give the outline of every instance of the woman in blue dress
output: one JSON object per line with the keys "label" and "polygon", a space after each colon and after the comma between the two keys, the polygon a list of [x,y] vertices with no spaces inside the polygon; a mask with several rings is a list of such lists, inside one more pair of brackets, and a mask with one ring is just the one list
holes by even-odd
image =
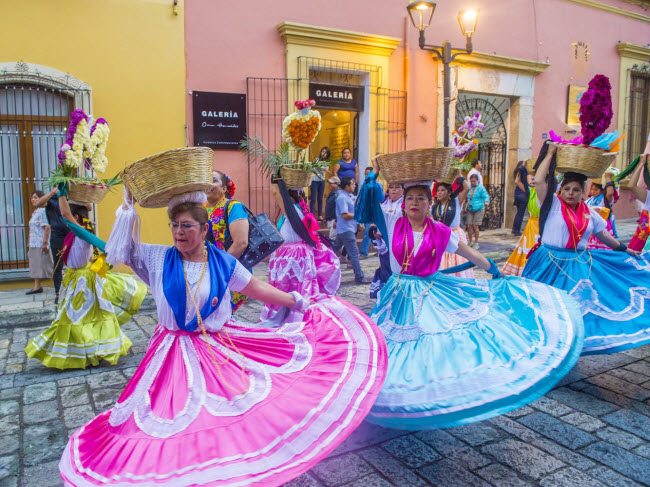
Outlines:
{"label": "woman in blue dress", "polygon": [[[501,277],[495,263],[460,241],[448,226],[434,221],[429,215],[431,192],[428,186],[419,184],[405,189],[404,215],[382,212],[380,204],[382,197],[378,192],[360,192],[355,219],[375,220],[389,247],[392,275],[381,291],[371,315],[386,337],[389,358],[386,382],[366,420],[387,427],[414,430],[450,427],[486,419],[520,407],[544,395],[573,367],[582,349],[583,325],[577,303],[565,293],[549,286],[517,278],[483,280],[452,277],[438,272],[444,252],[457,253],[496,277]],[[371,172],[367,179],[374,179],[376,174]]]}
{"label": "woman in blue dress", "polygon": [[[585,326],[585,336],[583,354],[613,353],[650,343],[650,320],[645,309],[650,303],[650,253],[639,254],[614,238],[607,230],[606,222],[593,207],[588,207],[583,200],[583,193],[586,176],[576,173],[565,173],[559,192],[555,193],[548,188],[554,188],[555,157],[556,147],[546,143],[537,161],[536,186],[538,201],[540,205],[540,226],[541,244],[529,257],[523,272],[522,277],[546,283],[566,291],[578,301]],[[589,249],[586,244],[592,234],[615,252]]]}

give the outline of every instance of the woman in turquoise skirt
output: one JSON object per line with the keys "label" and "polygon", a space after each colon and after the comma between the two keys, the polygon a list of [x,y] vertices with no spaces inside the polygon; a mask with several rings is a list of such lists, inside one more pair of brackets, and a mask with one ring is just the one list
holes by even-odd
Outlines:
{"label": "woman in turquoise skirt", "polygon": [[[428,214],[431,202],[431,192],[425,184],[417,184],[406,188],[404,216],[383,213],[379,204],[383,195],[360,191],[355,219],[363,221],[375,221],[389,245],[392,275],[381,291],[371,316],[387,338],[389,360],[386,382],[367,420],[387,427],[415,430],[450,427],[486,419],[520,407],[544,395],[574,366],[582,347],[583,325],[577,303],[564,292],[545,285],[517,278],[504,278],[485,280],[448,276],[438,271],[444,252],[457,253],[496,277],[501,277],[494,262],[458,240],[448,227],[433,220]],[[372,173],[367,177],[371,180],[377,176]]]}
{"label": "woman in turquoise skirt", "polygon": [[[650,319],[646,307],[650,305],[650,253],[639,254],[614,238],[607,230],[606,222],[593,207],[588,207],[582,199],[586,176],[569,172],[565,174],[559,192],[555,193],[548,187],[555,171],[555,146],[546,144],[543,148],[537,163],[536,189],[540,206],[540,225],[541,245],[530,255],[523,272],[522,277],[545,283],[566,291],[578,301],[585,326],[585,336],[583,354],[613,353],[650,343]],[[593,249],[586,247],[591,234],[614,251]]]}

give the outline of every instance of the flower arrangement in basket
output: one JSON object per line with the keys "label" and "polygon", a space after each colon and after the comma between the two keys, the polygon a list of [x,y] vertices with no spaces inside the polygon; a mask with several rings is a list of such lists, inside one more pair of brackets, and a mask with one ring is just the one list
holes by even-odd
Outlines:
{"label": "flower arrangement in basket", "polygon": [[589,82],[588,89],[580,98],[580,119],[582,135],[570,140],[564,140],[552,131],[548,133],[553,144],[557,146],[557,164],[556,171],[561,173],[570,172],[577,172],[592,178],[600,178],[614,160],[619,149],[621,141],[626,135],[619,135],[618,131],[605,133],[611,122],[613,115],[611,99],[611,86],[608,78],[603,75],[597,75]]}
{"label": "flower arrangement in basket", "polygon": [[248,137],[240,143],[240,148],[252,156],[249,162],[259,161],[259,171],[266,177],[270,177],[278,172],[289,188],[301,188],[309,185],[316,170],[329,165],[329,162],[316,159],[312,161],[307,160],[309,146],[313,142],[321,128],[321,117],[319,112],[311,109],[315,104],[315,100],[299,100],[293,103],[297,110],[286,117],[283,121],[282,136],[284,140],[276,150],[271,150],[257,137]]}
{"label": "flower arrangement in basket", "polygon": [[106,150],[110,132],[106,119],[100,118],[95,121],[81,110],[77,109],[72,112],[66,140],[61,146],[57,157],[58,161],[58,168],[51,173],[50,184],[56,186],[63,184],[67,186],[69,199],[76,201],[94,203],[100,203],[108,192],[110,187],[121,182],[119,176],[108,179],[102,179],[96,176],[97,171],[103,173],[106,169],[108,162],[106,155]]}
{"label": "flower arrangement in basket", "polygon": [[448,175],[445,182],[453,183],[459,170],[470,170],[472,162],[476,160],[478,156],[478,147],[479,141],[475,137],[477,132],[481,132],[485,129],[485,125],[481,121],[481,114],[477,111],[472,117],[466,116],[462,125],[459,126],[457,130],[452,133],[451,145],[454,150],[454,158]]}

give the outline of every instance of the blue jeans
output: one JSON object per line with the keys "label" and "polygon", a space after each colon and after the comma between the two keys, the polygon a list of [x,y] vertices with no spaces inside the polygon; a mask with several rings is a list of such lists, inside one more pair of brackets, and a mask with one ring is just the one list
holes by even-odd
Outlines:
{"label": "blue jeans", "polygon": [[368,256],[369,252],[370,243],[371,241],[368,233],[371,225],[370,224],[366,224],[364,233],[361,245],[360,246],[360,254],[366,257]]}
{"label": "blue jeans", "polygon": [[318,213],[317,215],[319,218],[323,216],[323,199],[325,182],[320,180],[311,182],[310,205],[310,211],[316,216],[316,200],[318,203]]}
{"label": "blue jeans", "polygon": [[337,254],[343,246],[347,252],[348,257],[352,265],[355,277],[355,280],[363,280],[364,275],[360,265],[359,256],[359,250],[356,243],[356,237],[355,233],[351,231],[340,233],[338,233],[333,243],[333,249]]}

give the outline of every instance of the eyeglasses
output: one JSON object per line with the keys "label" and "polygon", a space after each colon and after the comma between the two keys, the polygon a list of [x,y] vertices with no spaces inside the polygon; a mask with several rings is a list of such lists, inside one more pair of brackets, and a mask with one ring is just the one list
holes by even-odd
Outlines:
{"label": "eyeglasses", "polygon": [[410,203],[416,202],[419,204],[424,203],[428,203],[429,201],[427,197],[421,196],[417,196],[417,197],[409,195],[410,196],[406,196],[405,201],[408,202],[412,202]]}
{"label": "eyeglasses", "polygon": [[177,230],[180,226],[183,230],[189,230],[193,227],[196,226],[200,226],[203,224],[197,223],[187,223],[169,222],[168,224],[169,228],[173,230]]}

